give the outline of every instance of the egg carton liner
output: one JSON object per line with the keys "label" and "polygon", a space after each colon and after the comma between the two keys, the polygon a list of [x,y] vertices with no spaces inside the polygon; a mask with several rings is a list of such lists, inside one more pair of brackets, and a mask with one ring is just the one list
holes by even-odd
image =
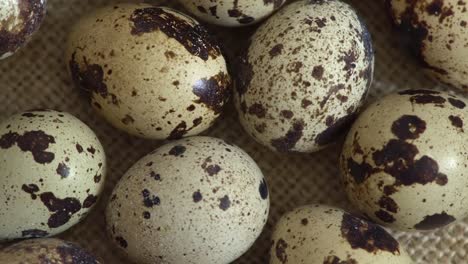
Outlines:
{"label": "egg carton liner", "polygon": [[[100,258],[106,263],[118,264],[130,262],[117,254],[105,232],[104,211],[113,187],[121,177],[137,160],[163,143],[139,139],[118,131],[98,116],[82,98],[74,87],[66,69],[67,62],[64,57],[66,39],[72,25],[83,15],[98,7],[115,2],[111,0],[49,0],[47,16],[39,32],[28,45],[12,57],[0,62],[0,118],[5,118],[12,114],[28,109],[46,108],[67,111],[84,121],[97,133],[106,150],[109,168],[104,190],[99,202],[90,215],[82,222],[58,237],[75,242],[88,249]],[[234,263],[268,263],[271,232],[274,225],[282,214],[298,206],[314,203],[321,203],[347,208],[351,208],[340,182],[339,171],[337,164],[343,140],[325,150],[312,154],[284,154],[274,153],[254,142],[243,130],[238,122],[234,108],[231,104],[225,109],[225,113],[205,135],[222,138],[238,145],[251,155],[258,163],[268,181],[271,193],[271,210],[269,220],[262,234],[252,248]],[[406,51],[390,22],[383,1],[350,0],[349,3],[355,7],[366,22],[371,32],[376,54],[375,78],[368,101],[371,102],[395,90],[414,88],[446,89],[425,76],[421,68]],[[468,221],[465,220],[434,232],[393,233],[406,248],[416,263],[466,263],[468,247]],[[248,37],[256,28],[229,29],[210,26],[210,30],[219,38],[227,54],[232,56],[247,43]],[[173,6],[175,1],[156,1],[148,1]]]}

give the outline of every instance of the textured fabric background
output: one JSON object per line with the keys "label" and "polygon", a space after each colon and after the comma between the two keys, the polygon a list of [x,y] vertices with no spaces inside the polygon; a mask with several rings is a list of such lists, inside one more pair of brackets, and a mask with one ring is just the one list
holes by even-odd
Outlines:
{"label": "textured fabric background", "polygon": [[[112,2],[112,0],[49,0],[47,17],[39,32],[29,44],[14,56],[0,63],[0,117],[4,118],[16,112],[34,108],[50,108],[69,112],[75,115],[92,127],[103,143],[107,153],[109,168],[104,193],[95,209],[84,221],[60,236],[77,243],[90,250],[102,259],[104,263],[116,264],[131,263],[118,256],[105,235],[104,209],[112,189],[118,180],[133,163],[162,143],[138,139],[115,130],[93,112],[74,89],[66,70],[66,62],[63,57],[64,47],[68,31],[80,16],[99,6]],[[348,208],[349,204],[340,185],[337,163],[341,142],[319,153],[302,155],[296,154],[285,155],[273,153],[252,141],[243,131],[238,122],[232,106],[228,106],[223,118],[211,129],[203,134],[227,139],[245,149],[258,163],[267,178],[271,192],[271,208],[270,219],[263,233],[251,250],[234,263],[267,263],[268,259],[269,239],[273,225],[282,214],[296,206],[319,202]],[[375,81],[368,101],[372,101],[396,89],[411,88],[431,88],[444,89],[423,75],[422,71],[400,45],[399,39],[392,28],[381,1],[369,0],[351,0],[350,2],[359,12],[367,22],[373,37],[376,54],[376,64]],[[468,237],[468,221],[464,221],[434,232],[405,234],[397,233],[397,237],[406,247],[417,263],[467,263]],[[236,44],[236,48],[253,29],[236,30],[210,27],[224,43]],[[226,44],[225,49],[228,54],[235,54],[235,49]]]}

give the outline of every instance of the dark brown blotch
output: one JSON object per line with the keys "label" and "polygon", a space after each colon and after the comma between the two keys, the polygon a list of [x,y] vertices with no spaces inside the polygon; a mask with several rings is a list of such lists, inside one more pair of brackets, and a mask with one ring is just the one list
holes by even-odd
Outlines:
{"label": "dark brown blotch", "polygon": [[143,199],[143,203],[145,207],[150,208],[160,205],[160,201],[161,202],[159,197],[150,193],[151,192],[147,189],[144,189],[142,192]]}
{"label": "dark brown blotch", "polygon": [[389,252],[395,255],[399,255],[399,243],[381,227],[368,221],[357,218],[347,213],[344,213],[342,218],[341,227],[341,234],[348,242],[353,249],[359,248],[375,254],[380,250]]}
{"label": "dark brown blotch", "polygon": [[196,203],[200,202],[203,198],[202,194],[201,193],[199,189],[198,191],[194,192],[192,196],[194,202]]}
{"label": "dark brown blotch", "polygon": [[262,179],[261,183],[260,181],[259,189],[260,197],[264,200],[266,200],[268,197],[269,192],[267,184],[265,179]]}
{"label": "dark brown blotch", "polygon": [[463,131],[463,120],[458,116],[451,115],[449,116],[449,120],[450,120],[452,125],[458,129],[462,129],[460,130]]}
{"label": "dark brown blotch", "polygon": [[229,89],[231,82],[229,75],[223,72],[219,72],[219,73],[213,76],[208,79],[204,78],[196,82],[192,89],[193,93],[200,98],[194,102],[203,104],[207,107],[215,112],[215,114],[219,114],[225,104],[229,98]]}
{"label": "dark brown blotch", "polygon": [[83,203],[83,208],[89,208],[93,206],[97,201],[98,197],[94,195],[91,194],[87,196]]}
{"label": "dark brown blotch", "polygon": [[464,109],[466,106],[466,105],[463,101],[456,99],[452,98],[448,98],[449,103],[453,106],[460,109]]}
{"label": "dark brown blotch", "polygon": [[178,146],[174,146],[169,152],[169,156],[170,155],[178,157],[181,156],[185,153],[186,149],[186,147],[181,145],[176,145]]}
{"label": "dark brown blotch", "polygon": [[345,260],[341,260],[339,257],[335,256],[327,256],[324,261],[323,264],[358,264],[358,263],[355,259],[351,258],[349,258]]}
{"label": "dark brown blotch", "polygon": [[81,210],[81,204],[79,200],[75,198],[69,197],[62,199],[58,198],[51,192],[46,192],[39,195],[42,202],[48,209],[52,213],[49,218],[47,224],[51,228],[57,228],[67,223],[71,218],[74,214]]}
{"label": "dark brown blotch", "polygon": [[250,115],[254,115],[258,118],[263,118],[265,117],[267,113],[267,109],[263,107],[263,105],[259,103],[254,103],[249,107],[248,112]]}
{"label": "dark brown blotch", "polygon": [[57,168],[56,170],[57,174],[61,176],[62,179],[68,177],[70,172],[70,168],[64,163],[60,163]]}
{"label": "dark brown blotch", "polygon": [[274,46],[273,46],[269,52],[270,57],[273,58],[283,53],[282,52],[282,51],[284,47],[283,44],[278,44]]}
{"label": "dark brown blotch", "polygon": [[231,202],[228,196],[226,194],[225,196],[218,200],[220,200],[219,208],[223,210],[224,211],[228,210],[231,205]]}
{"label": "dark brown blotch", "polygon": [[447,214],[446,212],[441,212],[443,213],[425,216],[423,220],[414,226],[415,229],[422,230],[430,230],[442,227],[447,225],[457,220],[456,219],[456,218],[452,216]]}
{"label": "dark brown blotch", "polygon": [[47,164],[52,162],[55,157],[55,153],[45,151],[49,148],[49,144],[55,144],[55,138],[52,136],[45,133],[44,131],[39,130],[37,131],[30,131],[26,132],[22,135],[15,133],[10,132],[3,135],[0,139],[0,148],[7,149],[11,147],[15,144],[23,151],[32,153],[34,160],[38,163],[43,164]]}
{"label": "dark brown blotch", "polygon": [[275,254],[279,261],[284,264],[288,262],[288,257],[286,251],[287,247],[288,249],[288,243],[287,245],[286,241],[281,238],[277,241],[275,248]]}
{"label": "dark brown blotch", "polygon": [[393,123],[391,129],[393,134],[397,136],[400,140],[417,139],[426,129],[426,122],[417,116],[411,115],[404,115]]}
{"label": "dark brown blotch", "polygon": [[158,7],[145,7],[147,8],[136,9],[130,17],[129,20],[133,23],[131,33],[138,36],[160,30],[166,34],[167,36],[176,40],[189,52],[193,55],[197,56],[206,61],[210,57],[214,59],[221,55],[221,50],[214,39],[202,25],[194,25],[181,18],[182,14],[177,16],[172,13],[177,11],[168,12],[162,8]]}
{"label": "dark brown blotch", "polygon": [[280,138],[271,140],[271,145],[279,152],[287,152],[294,148],[298,141],[302,138],[303,134],[304,126],[304,122],[301,120],[299,120],[294,122],[291,129],[287,132],[285,136]]}
{"label": "dark brown blotch", "polygon": [[117,236],[116,238],[115,236],[115,239],[120,247],[125,248],[129,247],[128,246],[128,244],[126,240],[121,236]]}
{"label": "dark brown blotch", "polygon": [[314,66],[312,73],[312,76],[317,80],[321,80],[323,76],[324,72],[324,69],[322,65],[318,65],[320,66]]}

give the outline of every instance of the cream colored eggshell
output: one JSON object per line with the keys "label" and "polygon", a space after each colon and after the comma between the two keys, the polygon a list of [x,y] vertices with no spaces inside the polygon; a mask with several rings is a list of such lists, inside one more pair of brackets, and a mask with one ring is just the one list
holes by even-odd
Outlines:
{"label": "cream colored eggshell", "polygon": [[39,28],[45,15],[46,9],[46,0],[2,0],[0,3],[0,38],[2,41],[0,44],[0,60],[4,59],[14,54],[19,48],[27,43],[31,37]]}
{"label": "cream colored eggshell", "polygon": [[48,238],[43,239],[34,239],[22,241],[0,250],[0,263],[17,264],[44,264],[48,263],[59,264],[99,264],[99,261],[87,251],[72,243],[58,239]]}
{"label": "cream colored eggshell", "polygon": [[270,254],[270,264],[300,263],[305,264],[337,264],[341,263],[352,264],[401,264],[412,263],[411,259],[401,245],[388,233],[381,227],[336,208],[323,205],[310,205],[297,208],[281,217],[275,227],[272,238],[273,244]]}
{"label": "cream colored eggshell", "polygon": [[99,9],[81,19],[73,29],[69,37],[66,56],[73,79],[90,98],[93,108],[108,120],[112,125],[131,134],[152,139],[173,139],[200,133],[209,127],[219,115],[229,95],[230,80],[224,59],[219,48],[204,28],[191,18],[172,9],[144,4],[119,4]]}
{"label": "cream colored eggshell", "polygon": [[236,27],[250,25],[259,22],[281,7],[286,2],[283,0],[179,0],[180,3],[193,14],[200,19],[210,23],[223,26]]}
{"label": "cream colored eggshell", "polygon": [[427,230],[437,228],[468,216],[468,138],[466,123],[468,121],[467,100],[442,92],[427,90],[409,90],[392,94],[376,102],[363,112],[351,129],[345,143],[341,159],[341,164],[346,191],[352,203],[361,211],[377,222],[399,230]]}
{"label": "cream colored eggshell", "polygon": [[0,241],[22,238],[41,237],[53,235],[63,232],[84,218],[97,200],[102,190],[106,167],[104,150],[94,132],[78,119],[69,114],[50,110],[27,112],[15,115],[0,123],[0,204]]}
{"label": "cream colored eggshell", "polygon": [[406,31],[410,32],[411,42],[417,49],[417,54],[423,65],[429,73],[437,79],[443,82],[463,90],[468,91],[468,54],[468,2],[464,1],[454,0],[435,1],[429,0],[406,1],[404,0],[388,0],[389,6],[395,23]]}
{"label": "cream colored eggshell", "polygon": [[239,66],[239,79],[237,84],[236,103],[241,122],[246,131],[259,142],[271,149],[281,151],[313,152],[323,148],[334,141],[347,128],[364,101],[372,81],[374,60],[370,36],[366,28],[354,10],[348,5],[339,1],[330,0],[326,1],[299,1],[286,6],[264,23],[251,38],[251,43],[246,56]]}
{"label": "cream colored eggshell", "polygon": [[254,161],[242,150],[219,139],[207,137],[191,137],[164,145],[143,158],[127,171],[115,188],[106,212],[109,233],[115,243],[136,263],[230,263],[247,251],[260,234],[268,218],[269,206],[268,188],[260,170]]}

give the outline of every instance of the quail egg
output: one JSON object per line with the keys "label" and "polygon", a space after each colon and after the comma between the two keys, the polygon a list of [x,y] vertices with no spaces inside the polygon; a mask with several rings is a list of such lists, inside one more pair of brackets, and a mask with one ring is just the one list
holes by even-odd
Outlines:
{"label": "quail egg", "polygon": [[94,132],[78,119],[67,113],[49,110],[26,112],[12,116],[0,123],[0,204],[0,241],[27,238],[45,237],[57,234],[69,228],[80,221],[86,215],[96,202],[101,191],[106,170],[104,150]]}
{"label": "quail egg", "polygon": [[230,0],[226,1],[220,0],[179,0],[180,3],[193,14],[200,19],[209,23],[225,26],[234,27],[254,24],[260,21],[281,7],[286,1],[282,0]]}
{"label": "quail egg", "polygon": [[97,259],[87,251],[72,243],[58,239],[48,238],[44,238],[42,239],[36,239],[26,240],[12,245],[4,249],[0,250],[0,263],[17,264],[53,264],[99,264]]}
{"label": "quail egg", "polygon": [[21,47],[26,44],[31,37],[39,28],[45,16],[46,10],[46,0],[2,0],[0,3],[0,60],[8,57],[12,55]]}
{"label": "quail egg", "polygon": [[333,142],[348,128],[365,99],[373,77],[374,58],[370,35],[366,27],[354,10],[347,4],[334,0],[323,1],[299,1],[284,7],[263,24],[252,37],[250,46],[245,56],[239,60],[236,103],[242,125],[248,133],[259,142],[273,150],[281,152],[313,152],[321,149]]}
{"label": "quail egg", "polygon": [[118,4],[99,9],[83,18],[74,28],[69,37],[67,53],[67,59],[72,77],[83,93],[90,101],[93,108],[116,127],[136,136],[154,139],[175,139],[200,133],[209,127],[219,115],[230,94],[230,80],[225,61],[219,47],[202,25],[191,18],[172,9],[144,4]]}
{"label": "quail egg", "polygon": [[269,195],[267,185],[261,171],[253,160],[241,149],[222,140],[208,137],[188,137],[162,146],[143,158],[127,171],[114,190],[106,212],[106,216],[108,232],[117,246],[133,261],[144,264],[157,263],[230,263],[246,252],[260,234],[268,218],[269,206]]}
{"label": "quail egg", "polygon": [[351,201],[359,210],[378,223],[400,230],[429,230],[441,227],[468,216],[468,136],[465,123],[468,119],[467,100],[444,92],[420,89],[422,90],[407,90],[392,94],[374,103],[365,110],[355,123],[346,139],[341,158],[342,173],[346,191]]}
{"label": "quail egg", "polygon": [[430,0],[417,0],[413,1],[399,0],[387,0],[390,12],[396,25],[409,36],[409,42],[411,47],[416,54],[421,63],[431,75],[443,82],[468,92],[468,80],[466,77],[468,73],[468,2],[457,0],[440,0],[436,1]]}
{"label": "quail egg", "polygon": [[336,208],[323,205],[309,205],[297,208],[281,217],[274,230],[270,255],[270,264],[277,264],[293,263],[314,264],[399,264],[412,263],[411,259],[406,252],[394,238],[382,228],[375,224],[357,217],[351,214]]}

